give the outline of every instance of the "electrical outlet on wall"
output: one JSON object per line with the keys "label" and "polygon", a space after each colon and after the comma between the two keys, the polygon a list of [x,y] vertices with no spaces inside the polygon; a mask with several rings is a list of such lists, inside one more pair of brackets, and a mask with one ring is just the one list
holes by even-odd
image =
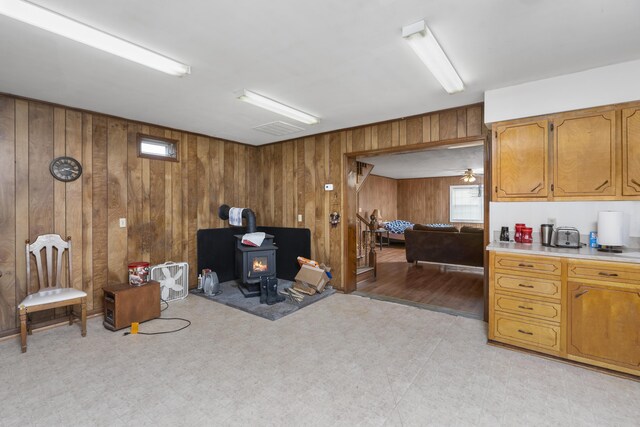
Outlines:
{"label": "electrical outlet on wall", "polygon": [[548,218],[547,221],[548,224],[551,224],[555,226],[556,224],[556,218]]}
{"label": "electrical outlet on wall", "polygon": [[303,222],[303,216],[302,214],[298,214],[297,217],[298,222]]}

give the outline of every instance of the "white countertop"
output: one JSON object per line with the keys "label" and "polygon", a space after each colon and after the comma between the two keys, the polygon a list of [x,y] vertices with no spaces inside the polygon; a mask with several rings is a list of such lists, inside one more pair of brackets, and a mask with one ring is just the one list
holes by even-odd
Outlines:
{"label": "white countertop", "polygon": [[539,243],[527,244],[511,242],[506,242],[494,241],[487,246],[487,250],[491,251],[524,254],[563,257],[569,258],[588,259],[600,261],[608,261],[640,264],[640,249],[623,248],[623,254],[616,254],[604,252],[599,252],[597,249],[586,246],[579,249],[552,247],[543,246]]}

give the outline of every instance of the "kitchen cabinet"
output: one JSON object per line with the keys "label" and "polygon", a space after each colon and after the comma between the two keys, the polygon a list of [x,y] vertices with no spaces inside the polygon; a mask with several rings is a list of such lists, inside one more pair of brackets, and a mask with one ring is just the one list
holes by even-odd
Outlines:
{"label": "kitchen cabinet", "polygon": [[489,250],[489,315],[488,340],[605,368],[640,376],[640,265],[635,263],[615,262],[560,256],[516,253]]}
{"label": "kitchen cabinet", "polygon": [[554,117],[553,146],[553,154],[554,162],[553,171],[553,198],[588,198],[597,199],[603,196],[616,196],[616,137],[615,110],[606,111],[577,114],[561,114]]}
{"label": "kitchen cabinet", "polygon": [[640,102],[634,102],[554,114],[533,118],[494,123],[492,127],[492,201],[615,200],[638,200],[640,196]]}
{"label": "kitchen cabinet", "polygon": [[510,124],[496,127],[494,134],[495,138],[493,157],[493,180],[494,186],[493,199],[497,201],[518,199],[522,200],[535,199],[546,199],[549,191],[548,178],[549,157],[548,152],[548,120]]}
{"label": "kitchen cabinet", "polygon": [[559,258],[497,253],[490,252],[489,325],[489,339],[524,348],[557,356],[562,353],[564,328],[562,324],[561,282],[562,262]]}
{"label": "kitchen cabinet", "polygon": [[567,353],[570,359],[592,363],[611,368],[617,367],[624,371],[636,374],[640,373],[640,286],[628,284],[598,284],[570,281],[568,285],[568,308],[569,324]]}
{"label": "kitchen cabinet", "polygon": [[622,192],[623,196],[640,196],[640,107],[622,109]]}

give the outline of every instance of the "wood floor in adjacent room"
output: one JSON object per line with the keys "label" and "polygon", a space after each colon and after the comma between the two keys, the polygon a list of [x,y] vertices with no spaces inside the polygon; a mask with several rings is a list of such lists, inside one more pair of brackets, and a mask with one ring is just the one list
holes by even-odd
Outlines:
{"label": "wood floor in adjacent room", "polygon": [[357,289],[359,293],[369,296],[408,302],[439,310],[481,319],[483,315],[483,277],[482,270],[478,268],[472,269],[453,267],[447,267],[443,270],[439,265],[423,263],[413,264],[406,261],[404,246],[393,245],[377,252],[378,267],[377,278],[359,283]]}

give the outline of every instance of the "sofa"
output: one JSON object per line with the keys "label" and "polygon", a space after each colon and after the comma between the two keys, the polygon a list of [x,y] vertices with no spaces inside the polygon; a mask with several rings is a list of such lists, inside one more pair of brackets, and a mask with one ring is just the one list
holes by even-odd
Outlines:
{"label": "sofa", "polygon": [[405,242],[407,263],[421,261],[479,267],[483,267],[484,251],[484,234],[482,229],[463,226],[460,231],[455,227],[430,227],[417,224],[412,228],[405,231]]}

